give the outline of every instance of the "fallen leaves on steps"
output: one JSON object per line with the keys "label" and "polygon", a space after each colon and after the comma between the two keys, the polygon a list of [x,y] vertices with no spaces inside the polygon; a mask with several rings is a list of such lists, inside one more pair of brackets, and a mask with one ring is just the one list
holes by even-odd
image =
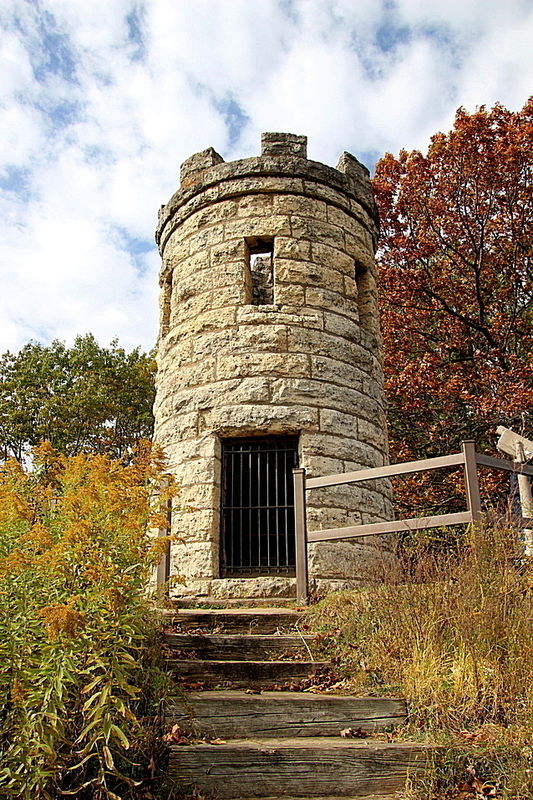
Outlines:
{"label": "fallen leaves on steps", "polygon": [[171,730],[162,736],[162,740],[169,745],[174,745],[189,746],[197,744],[201,744],[222,745],[227,743],[225,739],[217,738],[202,737],[200,738],[192,738],[190,733],[176,724],[172,726]]}

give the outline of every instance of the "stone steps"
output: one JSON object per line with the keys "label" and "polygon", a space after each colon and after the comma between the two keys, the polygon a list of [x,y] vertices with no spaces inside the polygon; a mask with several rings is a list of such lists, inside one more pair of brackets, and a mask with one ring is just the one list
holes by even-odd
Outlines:
{"label": "stone steps", "polygon": [[339,736],[342,729],[351,728],[371,732],[403,723],[407,714],[405,700],[365,697],[355,697],[297,692],[263,692],[259,694],[248,694],[244,691],[226,690],[199,692],[190,695],[185,699],[171,699],[165,706],[165,718],[168,724],[176,724],[195,737],[228,738],[260,737],[265,738]]}

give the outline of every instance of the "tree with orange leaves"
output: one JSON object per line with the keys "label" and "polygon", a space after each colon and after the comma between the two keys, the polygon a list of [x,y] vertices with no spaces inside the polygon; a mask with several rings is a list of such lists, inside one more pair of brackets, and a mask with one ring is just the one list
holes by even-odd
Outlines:
{"label": "tree with orange leaves", "polygon": [[532,176],[533,152],[533,98],[519,112],[511,112],[499,104],[490,110],[482,106],[471,115],[459,108],[452,131],[433,135],[427,153],[401,151],[398,158],[388,153],[378,162],[373,183],[380,212],[382,229],[378,260],[381,284],[381,310],[393,461],[435,455],[456,450],[461,439],[474,438],[480,448],[494,443],[495,427],[499,424],[522,429],[533,406],[533,376],[531,360],[533,301],[531,236],[533,219]]}

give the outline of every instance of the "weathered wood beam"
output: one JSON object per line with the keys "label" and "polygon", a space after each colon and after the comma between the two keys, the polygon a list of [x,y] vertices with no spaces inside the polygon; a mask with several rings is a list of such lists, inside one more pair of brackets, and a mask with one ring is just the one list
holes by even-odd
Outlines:
{"label": "weathered wood beam", "polygon": [[165,637],[166,644],[175,651],[179,652],[178,658],[191,657],[195,659],[230,660],[279,660],[280,656],[285,660],[290,655],[297,660],[304,657],[308,660],[314,637],[297,635],[232,635],[216,634],[218,635],[167,633]]}
{"label": "weathered wood beam", "polygon": [[304,468],[296,468],[293,470],[294,490],[295,528],[296,585],[297,595],[297,601],[303,604],[307,604],[309,600],[308,563],[307,540],[306,503],[306,496],[305,492],[306,484],[306,473]]}
{"label": "weathered wood beam", "polygon": [[322,477],[310,478],[306,479],[306,488],[309,489],[364,481],[377,478],[391,477],[399,475],[424,471],[453,466],[461,466],[464,462],[463,452],[438,457],[373,468],[357,470],[358,471],[336,474]]}
{"label": "weathered wood beam", "polygon": [[533,476],[533,467],[525,464],[521,465],[506,459],[495,458],[480,453],[476,453],[476,461],[478,465],[484,466],[504,471],[506,471],[518,474],[523,474]]}
{"label": "weathered wood beam", "polygon": [[302,614],[292,610],[278,608],[274,609],[270,608],[234,608],[232,609],[181,609],[168,613],[168,624],[175,625],[178,630],[189,630],[193,631],[200,628],[206,631],[212,630],[218,633],[225,632],[252,634],[260,629],[263,634],[276,633],[282,630],[290,631],[302,618]]}
{"label": "weathered wood beam", "polygon": [[467,511],[430,517],[412,518],[387,522],[320,530],[320,531],[308,531],[308,542],[315,542],[338,539],[347,539],[377,535],[425,529],[472,522],[471,512]]}
{"label": "weathered wood beam", "polygon": [[468,511],[470,512],[472,521],[479,520],[481,513],[481,504],[480,491],[477,470],[475,444],[473,440],[462,441],[462,449],[464,457],[464,474],[466,498]]}
{"label": "weathered wood beam", "polygon": [[273,739],[235,740],[216,746],[207,744],[170,748],[169,775],[185,785],[197,785],[205,791],[216,791],[219,798],[249,797],[260,798],[280,795],[280,786],[284,796],[319,797],[330,794],[333,787],[340,796],[365,797],[376,792],[390,794],[404,788],[407,774],[424,769],[434,749],[418,744],[396,743],[319,738]]}
{"label": "weathered wood beam", "polygon": [[167,667],[177,678],[186,683],[201,683],[207,686],[218,686],[222,685],[231,686],[235,688],[274,687],[301,680],[310,676],[318,669],[331,666],[330,662],[320,661],[273,661],[199,660],[188,659],[186,660],[167,658]]}
{"label": "weathered wood beam", "polygon": [[404,723],[407,717],[406,701],[392,698],[357,697],[291,692],[265,692],[254,694],[233,690],[219,690],[190,694],[185,700],[169,699],[165,704],[164,712],[166,725],[178,724],[183,728],[192,732],[197,736],[207,734],[225,739],[230,738],[256,737],[283,738],[294,736],[339,736],[342,729],[353,727],[370,732],[389,726]]}

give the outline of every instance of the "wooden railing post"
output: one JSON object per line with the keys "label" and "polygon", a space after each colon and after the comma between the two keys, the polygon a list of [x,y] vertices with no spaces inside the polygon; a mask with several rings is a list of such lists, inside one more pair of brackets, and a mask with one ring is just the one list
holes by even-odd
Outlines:
{"label": "wooden railing post", "polygon": [[464,472],[467,506],[473,521],[479,520],[481,513],[481,502],[478,477],[475,444],[473,440],[467,440],[462,442],[462,449],[464,457]]}
{"label": "wooden railing post", "polygon": [[306,472],[304,468],[293,468],[294,490],[295,522],[296,567],[296,577],[297,603],[307,604],[309,600],[308,575],[308,556],[306,512],[305,478]]}
{"label": "wooden railing post", "polygon": [[[168,541],[156,569],[156,588],[160,594],[163,590],[163,586],[166,595],[168,595],[168,583],[170,575],[170,544]],[[160,512],[166,515],[168,524],[166,528],[162,527],[158,529],[158,537],[166,537],[171,533],[172,519],[172,500],[169,498],[161,504]],[[160,489],[162,493],[167,488],[168,484],[163,478]]]}

